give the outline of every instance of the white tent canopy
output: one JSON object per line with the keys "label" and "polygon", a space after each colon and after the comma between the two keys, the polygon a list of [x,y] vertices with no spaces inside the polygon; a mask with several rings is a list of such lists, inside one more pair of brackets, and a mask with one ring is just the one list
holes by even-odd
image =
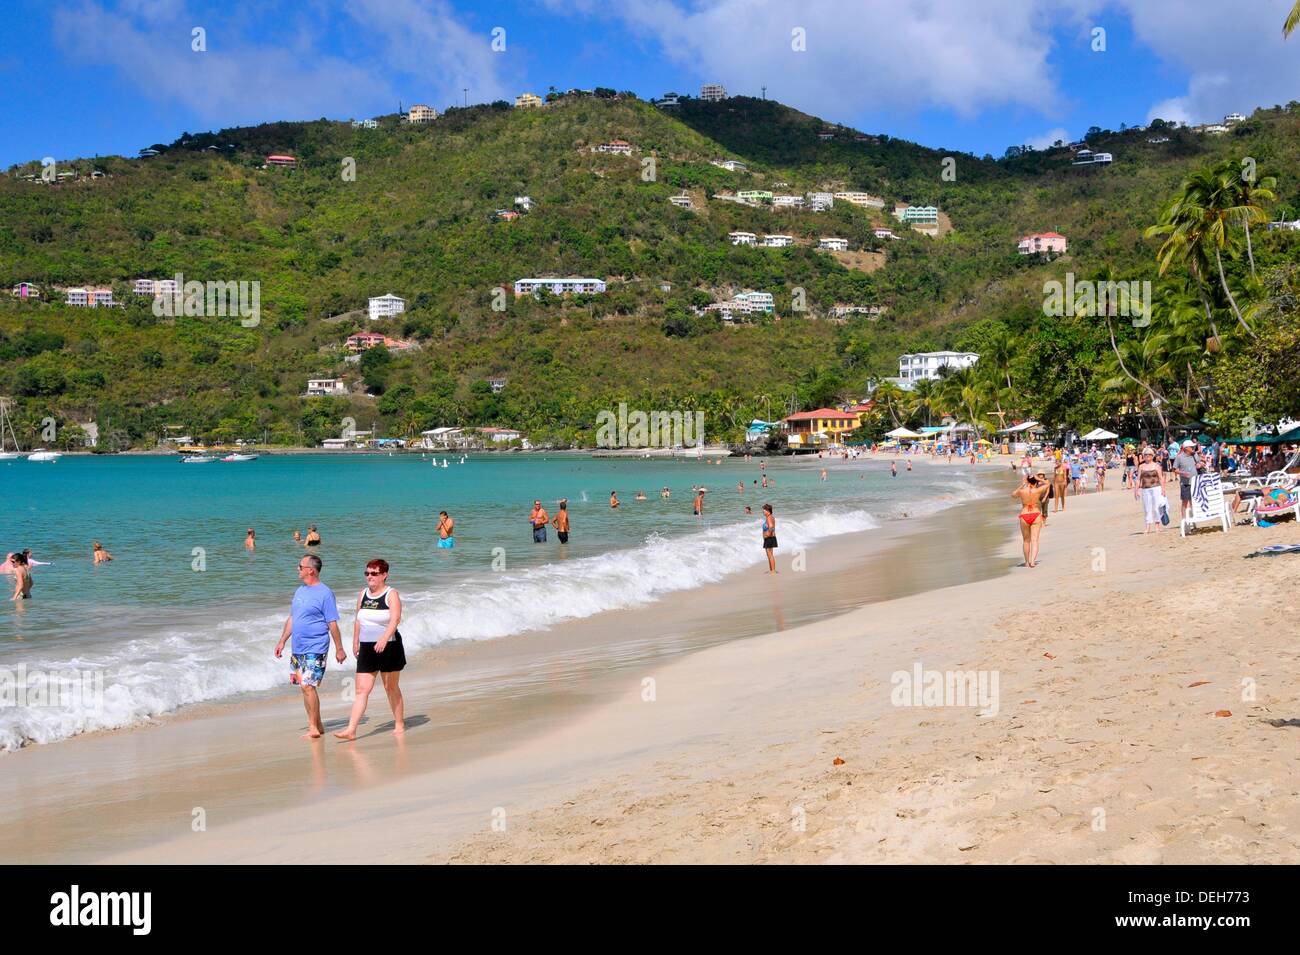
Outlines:
{"label": "white tent canopy", "polygon": [[886,433],[886,437],[901,439],[918,439],[923,436],[904,427],[900,427]]}
{"label": "white tent canopy", "polygon": [[1104,441],[1117,439],[1118,435],[1100,428],[1097,428],[1092,431],[1082,436],[1081,440],[1086,441]]}
{"label": "white tent canopy", "polygon": [[1040,427],[1038,422],[1030,420],[1001,430],[997,433],[1002,434],[1015,434],[1039,428]]}

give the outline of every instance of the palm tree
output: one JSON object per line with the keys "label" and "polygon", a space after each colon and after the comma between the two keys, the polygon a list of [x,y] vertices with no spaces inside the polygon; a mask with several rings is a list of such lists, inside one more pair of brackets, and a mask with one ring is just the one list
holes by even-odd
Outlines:
{"label": "palm tree", "polygon": [[[1263,201],[1274,202],[1277,198],[1274,189],[1277,183],[1276,177],[1271,175],[1249,180],[1237,173],[1230,180],[1233,184],[1233,198],[1236,206],[1242,210],[1242,223],[1245,233],[1247,254],[1252,278],[1256,275],[1250,227],[1252,223],[1263,223],[1269,221],[1268,213],[1259,202]],[[1237,169],[1231,159],[1224,163],[1230,169]]]}
{"label": "palm tree", "polygon": [[1297,1],[1288,15],[1283,27],[1284,37],[1288,37],[1300,23],[1300,0]]}
{"label": "palm tree", "polygon": [[888,412],[895,428],[901,426],[899,412],[905,403],[905,394],[901,388],[892,382],[884,381],[877,385],[872,396],[879,404],[883,404]]}
{"label": "palm tree", "polygon": [[919,413],[924,411],[926,426],[930,426],[932,422],[932,415],[938,403],[938,394],[935,382],[929,379],[921,379],[915,382],[911,395],[914,412]]}
{"label": "palm tree", "polygon": [[[1166,236],[1157,254],[1162,276],[1173,262],[1183,262],[1199,284],[1210,263],[1207,248],[1212,251],[1222,290],[1241,326],[1254,338],[1254,333],[1243,316],[1229,288],[1222,261],[1222,251],[1234,241],[1230,227],[1248,213],[1236,203],[1232,181],[1236,177],[1235,172],[1229,175],[1222,164],[1218,167],[1196,171],[1184,181],[1179,192],[1162,212],[1160,223],[1145,230],[1146,237]],[[1204,298],[1204,308],[1211,321],[1209,300]]]}

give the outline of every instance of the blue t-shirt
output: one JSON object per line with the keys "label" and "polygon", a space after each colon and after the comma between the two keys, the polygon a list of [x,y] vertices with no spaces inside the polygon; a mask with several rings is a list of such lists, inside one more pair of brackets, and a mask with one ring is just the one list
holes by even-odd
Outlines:
{"label": "blue t-shirt", "polygon": [[1082,474],[1082,467],[1079,461],[1072,461],[1070,465],[1071,478],[1080,478]]}
{"label": "blue t-shirt", "polygon": [[322,654],[328,651],[330,640],[328,623],[340,620],[335,598],[331,589],[322,583],[311,586],[302,585],[295,591],[291,608],[292,626],[291,650],[295,654]]}

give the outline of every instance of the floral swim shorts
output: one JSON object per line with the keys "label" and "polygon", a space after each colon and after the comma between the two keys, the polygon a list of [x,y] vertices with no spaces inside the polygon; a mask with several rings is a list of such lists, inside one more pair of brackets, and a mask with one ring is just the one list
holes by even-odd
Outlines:
{"label": "floral swim shorts", "polygon": [[291,654],[290,661],[290,683],[305,686],[319,686],[323,679],[326,668],[326,654],[304,653],[302,654]]}

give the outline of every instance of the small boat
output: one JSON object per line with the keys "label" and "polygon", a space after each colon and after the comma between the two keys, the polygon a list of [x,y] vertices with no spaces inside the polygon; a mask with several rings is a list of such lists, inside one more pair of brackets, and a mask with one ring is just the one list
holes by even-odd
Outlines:
{"label": "small boat", "polygon": [[28,456],[28,461],[39,462],[52,462],[57,460],[62,456],[62,452],[53,451],[49,451],[45,449],[34,449]]}
{"label": "small boat", "polygon": [[197,464],[212,463],[218,460],[216,457],[200,454],[195,455],[187,455],[181,458],[181,463],[190,464]]}
{"label": "small boat", "polygon": [[[0,460],[11,460],[19,458],[22,454],[8,414],[8,402],[0,398]],[[6,441],[12,444],[12,449],[7,448]]]}
{"label": "small boat", "polygon": [[441,468],[446,468],[450,465],[448,465],[448,461],[445,457],[441,464]]}
{"label": "small boat", "polygon": [[240,462],[251,461],[257,459],[258,455],[254,454],[231,453],[220,459],[222,462]]}

